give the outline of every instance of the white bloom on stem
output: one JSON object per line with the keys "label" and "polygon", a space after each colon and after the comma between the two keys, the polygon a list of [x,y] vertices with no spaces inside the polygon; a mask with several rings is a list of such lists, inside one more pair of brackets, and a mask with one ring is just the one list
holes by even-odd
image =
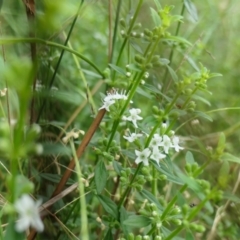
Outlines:
{"label": "white bloom on stem", "polygon": [[178,151],[179,153],[179,150],[185,149],[183,147],[179,146],[179,138],[176,136],[175,135],[172,139],[173,147],[177,153]]}
{"label": "white bloom on stem", "polygon": [[156,161],[158,165],[159,163],[160,160],[165,158],[166,156],[166,155],[160,152],[158,148],[153,148],[153,150],[150,158]]}
{"label": "white bloom on stem", "polygon": [[114,89],[111,89],[113,90],[106,93],[108,94],[104,97],[103,102],[103,106],[98,110],[105,109],[107,110],[105,111],[110,111],[109,107],[115,103],[117,99],[118,100],[123,99],[123,100],[127,100],[127,96],[126,91],[121,91],[119,94],[118,90]]}
{"label": "white bloom on stem", "polygon": [[105,110],[109,112],[110,111],[109,107],[116,102],[114,101],[116,100],[110,99],[105,100],[103,102],[103,106],[98,109],[98,110],[105,109],[107,109]]}
{"label": "white bloom on stem", "polygon": [[129,136],[123,136],[123,139],[124,137],[127,141],[132,142],[133,142],[139,138],[143,136],[143,134],[137,133],[131,133],[129,130]]}
{"label": "white bloom on stem", "polygon": [[135,163],[139,164],[139,163],[143,162],[143,165],[147,166],[149,165],[148,158],[151,153],[150,149],[149,148],[145,148],[142,152],[137,150],[135,150],[135,153],[137,157],[135,161]]}
{"label": "white bloom on stem", "polygon": [[140,114],[141,113],[141,109],[135,108],[133,108],[129,110],[130,114],[130,115],[129,117],[125,117],[124,119],[130,121],[134,124],[135,128],[138,128],[137,124],[137,120],[141,120],[144,119],[137,114]]}
{"label": "white bloom on stem", "polygon": [[153,148],[159,148],[157,147],[161,146],[162,141],[162,137],[158,134],[154,134],[154,135],[150,143],[150,146]]}
{"label": "white bloom on stem", "polygon": [[169,148],[173,147],[171,140],[167,135],[164,135],[163,138],[163,140],[160,145],[161,146],[164,148],[164,152],[168,154]]}
{"label": "white bloom on stem", "polygon": [[41,201],[37,201],[35,204],[34,200],[29,196],[30,195],[24,194],[16,201],[14,205],[16,210],[19,215],[19,219],[16,223],[15,229],[19,232],[22,232],[28,229],[30,226],[37,230],[37,231],[42,232],[44,228],[44,226],[42,221],[40,217],[38,209],[41,203]]}

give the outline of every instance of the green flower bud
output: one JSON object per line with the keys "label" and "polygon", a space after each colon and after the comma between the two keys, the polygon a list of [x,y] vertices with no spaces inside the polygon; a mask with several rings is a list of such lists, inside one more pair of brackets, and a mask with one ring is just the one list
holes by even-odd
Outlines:
{"label": "green flower bud", "polygon": [[155,236],[154,240],[162,240],[162,237],[158,235],[156,236]]}
{"label": "green flower bud", "polygon": [[125,28],[126,27],[126,23],[124,19],[122,17],[120,20],[120,25]]}
{"label": "green flower bud", "polygon": [[142,166],[141,173],[146,176],[147,175],[149,175],[149,168],[144,166],[143,168]]}
{"label": "green flower bud", "polygon": [[130,240],[134,240],[134,238],[135,238],[133,233],[129,233],[127,239]]}
{"label": "green flower bud", "polygon": [[125,170],[127,175],[129,176],[131,173],[131,168],[126,168]]}
{"label": "green flower bud", "polygon": [[158,115],[159,111],[158,107],[154,105],[152,108],[152,112],[157,115]]}
{"label": "green flower bud", "polygon": [[196,162],[195,161],[192,165],[192,172],[194,172],[199,169],[198,163]]}
{"label": "green flower bud", "polygon": [[134,58],[137,63],[141,63],[141,64],[145,62],[145,58],[140,55],[136,55],[135,58]]}
{"label": "green flower bud", "polygon": [[160,174],[158,177],[159,180],[162,181],[167,180],[167,176],[163,174]]}
{"label": "green flower bud", "polygon": [[188,163],[185,165],[185,170],[188,174],[192,173],[192,165]]}
{"label": "green flower bud", "polygon": [[182,220],[178,219],[174,219],[170,220],[173,221],[171,222],[179,226],[182,224]]}
{"label": "green flower bud", "polygon": [[153,64],[149,63],[146,65],[146,69],[150,69],[153,68]]}
{"label": "green flower bud", "polygon": [[189,206],[186,204],[185,203],[182,207],[181,212],[182,210],[183,215],[187,215],[187,214],[189,210]]}
{"label": "green flower bud", "polygon": [[135,240],[142,240],[142,236],[141,235],[137,235],[135,238]]}
{"label": "green flower bud", "polygon": [[144,29],[144,34],[149,37],[151,38],[153,35],[152,31],[151,31],[148,29]]}

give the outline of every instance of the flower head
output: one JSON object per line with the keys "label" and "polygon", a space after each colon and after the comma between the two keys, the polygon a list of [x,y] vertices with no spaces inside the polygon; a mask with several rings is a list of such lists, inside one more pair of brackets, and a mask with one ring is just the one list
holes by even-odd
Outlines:
{"label": "flower head", "polygon": [[151,159],[155,160],[157,163],[158,165],[159,163],[160,160],[165,158],[166,156],[166,155],[160,152],[159,149],[155,148],[154,147],[151,155]]}
{"label": "flower head", "polygon": [[104,97],[103,102],[103,106],[99,108],[99,110],[104,109],[106,109],[106,111],[110,111],[109,107],[115,103],[117,99],[118,100],[123,99],[123,100],[127,100],[127,98],[126,91],[121,91],[119,94],[118,90],[114,89],[113,90],[106,93],[108,94]]}
{"label": "flower head", "polygon": [[165,135],[163,136],[163,140],[160,144],[160,147],[161,145],[164,149],[164,152],[168,154],[169,148],[173,147],[171,140],[167,135]]}
{"label": "flower head", "polygon": [[135,142],[134,141],[143,136],[143,134],[137,133],[133,133],[129,132],[129,136],[123,136],[123,139],[124,137],[127,141],[131,142]]}
{"label": "flower head", "polygon": [[134,124],[135,128],[138,128],[137,124],[137,120],[142,120],[142,117],[138,116],[140,115],[137,115],[141,113],[141,109],[133,108],[129,110],[130,116],[126,117],[124,117],[124,120],[126,120],[130,121]]}
{"label": "flower head", "polygon": [[144,165],[147,166],[149,165],[148,158],[151,153],[150,149],[149,148],[145,148],[142,152],[137,150],[135,150],[135,153],[137,157],[135,161],[135,163],[139,164],[139,163],[143,162]]}
{"label": "flower head", "polygon": [[39,232],[43,231],[44,227],[44,226],[41,219],[39,215],[38,207],[40,206],[41,202],[42,201],[37,201],[35,204],[34,200],[29,196],[30,195],[24,194],[15,202],[14,206],[19,215],[19,219],[16,224],[16,231],[21,232],[27,230],[30,226],[34,228]]}
{"label": "flower head", "polygon": [[154,134],[154,135],[150,143],[150,146],[154,149],[155,148],[159,148],[157,147],[161,146],[162,141],[162,137],[158,134]]}
{"label": "flower head", "polygon": [[183,147],[179,146],[179,138],[176,136],[175,135],[172,139],[173,146],[172,147],[176,150],[174,151],[179,152],[179,150],[185,149]]}

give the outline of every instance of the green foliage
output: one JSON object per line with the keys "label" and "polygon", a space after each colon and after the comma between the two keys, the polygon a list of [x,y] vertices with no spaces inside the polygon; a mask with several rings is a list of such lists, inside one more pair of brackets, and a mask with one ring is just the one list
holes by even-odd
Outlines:
{"label": "green foliage", "polygon": [[37,234],[37,239],[136,239],[208,239],[239,239],[239,207],[240,197],[237,191],[240,183],[239,174],[239,96],[240,86],[236,81],[239,77],[238,67],[239,59],[237,52],[240,42],[236,36],[239,2],[235,0],[227,4],[223,1],[164,0],[142,1],[68,1],[64,0],[57,3],[50,1],[37,2],[31,1],[0,1],[0,48],[0,136],[1,220],[0,239],[26,239],[26,233],[16,231],[15,224],[21,214],[15,204],[24,193],[43,200],[44,206],[54,218],[44,216],[45,231]]}

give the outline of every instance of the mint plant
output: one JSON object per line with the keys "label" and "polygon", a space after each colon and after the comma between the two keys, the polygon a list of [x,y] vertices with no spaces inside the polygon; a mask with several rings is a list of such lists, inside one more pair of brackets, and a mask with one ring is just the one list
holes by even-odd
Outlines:
{"label": "mint plant", "polygon": [[[222,163],[229,169],[229,161],[240,163],[237,158],[225,151],[226,140],[224,134],[220,134],[215,147],[206,147],[200,138],[191,136],[188,132],[188,124],[198,125],[200,121],[212,120],[206,111],[201,110],[201,103],[209,103],[206,99],[211,93],[208,89],[209,80],[222,75],[211,71],[201,63],[196,62],[188,56],[195,46],[179,32],[185,20],[184,11],[188,11],[193,19],[197,20],[197,8],[191,0],[183,1],[175,6],[163,5],[161,1],[120,1],[116,3],[108,0],[108,11],[105,5],[102,15],[98,16],[99,23],[92,32],[87,34],[87,20],[96,18],[92,9],[99,12],[98,6],[103,7],[102,3],[74,2],[63,1],[56,4],[46,2],[37,4],[33,1],[25,2],[17,6],[22,15],[25,7],[27,20],[18,19],[23,24],[28,23],[28,29],[22,32],[15,29],[16,23],[5,14],[12,4],[6,3],[1,13],[5,24],[9,21],[12,30],[5,27],[0,39],[2,45],[1,68],[3,78],[0,83],[1,107],[0,136],[1,164],[4,182],[2,188],[3,206],[1,212],[1,238],[6,240],[15,239],[112,239],[130,240],[151,239],[213,239],[216,233],[218,217],[225,211],[230,202],[226,202],[221,213],[214,207],[225,201],[226,195],[221,187],[204,178],[204,172],[210,167]],[[30,45],[30,56],[25,56],[25,45]],[[193,139],[198,145],[195,149],[190,146]],[[140,22],[146,12],[147,20],[144,24]],[[174,13],[179,7],[183,8],[180,15]],[[209,223],[216,223],[211,230]],[[108,51],[107,55],[98,44]],[[83,17],[83,23],[78,18]]]}

